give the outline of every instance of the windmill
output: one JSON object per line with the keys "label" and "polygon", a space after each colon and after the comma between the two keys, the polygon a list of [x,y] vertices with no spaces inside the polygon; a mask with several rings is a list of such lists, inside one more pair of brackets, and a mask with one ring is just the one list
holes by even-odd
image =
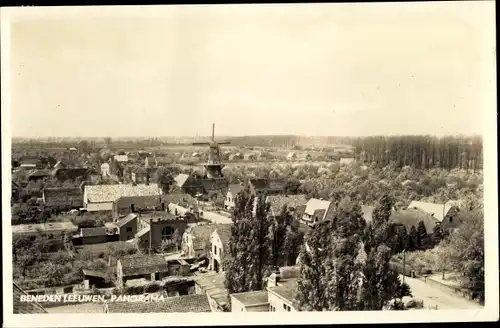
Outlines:
{"label": "windmill", "polygon": [[205,167],[206,177],[210,179],[219,179],[223,178],[222,169],[224,166],[221,161],[220,145],[230,144],[230,141],[221,141],[219,142],[215,141],[215,122],[212,127],[212,138],[210,142],[195,142],[191,145],[201,146],[199,145],[208,145],[209,147],[208,159],[207,163],[202,165]]}

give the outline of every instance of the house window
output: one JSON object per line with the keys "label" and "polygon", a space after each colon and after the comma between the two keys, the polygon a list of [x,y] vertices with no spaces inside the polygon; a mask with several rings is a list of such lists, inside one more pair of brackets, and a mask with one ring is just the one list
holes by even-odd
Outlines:
{"label": "house window", "polygon": [[449,220],[450,223],[454,222],[453,221],[453,217],[450,217]]}
{"label": "house window", "polygon": [[285,304],[283,304],[283,309],[288,312],[291,312],[291,307]]}
{"label": "house window", "polygon": [[126,230],[126,232],[132,232],[132,227],[127,227]]}
{"label": "house window", "polygon": [[215,245],[214,244],[213,249],[214,255],[217,255],[217,246]]}
{"label": "house window", "polygon": [[169,226],[162,228],[162,240],[171,240],[175,231],[175,229]]}
{"label": "house window", "polygon": [[275,310],[274,306],[270,305],[270,312],[275,312]]}

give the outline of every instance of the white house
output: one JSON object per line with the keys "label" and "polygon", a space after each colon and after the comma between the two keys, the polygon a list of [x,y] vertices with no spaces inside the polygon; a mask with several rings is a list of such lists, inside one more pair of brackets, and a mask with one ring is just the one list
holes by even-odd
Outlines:
{"label": "white house", "polygon": [[212,233],[211,238],[210,264],[210,269],[216,272],[224,271],[223,265],[224,261],[224,255],[228,250],[229,245],[229,241],[231,234],[231,224],[218,225],[216,230]]}
{"label": "white house", "polygon": [[224,202],[224,207],[226,210],[230,210],[234,209],[235,205],[235,199],[238,194],[244,189],[244,186],[239,184],[230,184]]}
{"label": "white house", "polygon": [[111,176],[110,167],[109,163],[102,163],[100,167],[102,176],[105,178]]}
{"label": "white house", "polygon": [[321,221],[325,219],[329,213],[333,211],[333,205],[331,202],[320,199],[311,198],[307,203],[302,219],[302,222],[306,224],[311,225],[317,222]]}

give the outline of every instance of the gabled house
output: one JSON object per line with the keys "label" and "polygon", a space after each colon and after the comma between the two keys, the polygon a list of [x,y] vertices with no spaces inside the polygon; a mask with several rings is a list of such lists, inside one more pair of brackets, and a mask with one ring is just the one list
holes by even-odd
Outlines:
{"label": "gabled house", "polygon": [[333,214],[334,210],[334,203],[320,199],[311,198],[307,203],[302,220],[303,224],[311,225],[317,222],[325,220],[331,215]]}
{"label": "gabled house", "polygon": [[164,257],[157,255],[134,255],[130,256],[126,256],[118,259],[116,268],[117,276],[117,282],[119,286],[124,286],[127,280],[139,279],[143,278],[150,281],[157,281],[169,276],[169,267],[167,262]]}
{"label": "gabled house", "polygon": [[76,187],[77,188],[44,188],[42,192],[42,198],[44,206],[54,211],[61,211],[65,210],[78,209],[83,206],[83,193],[80,188]]}
{"label": "gabled house", "polygon": [[416,201],[412,201],[408,207],[408,209],[418,209],[429,214],[439,222],[441,223],[443,230],[447,231],[451,231],[457,228],[460,223],[458,214],[461,208],[463,207],[460,201],[452,200],[444,204],[439,204],[427,202]]}
{"label": "gabled house", "polygon": [[134,239],[134,238],[138,231],[138,215],[134,213],[131,213],[126,216],[118,221],[116,224],[119,230],[119,240],[121,241],[125,241],[129,240]]}
{"label": "gabled house", "polygon": [[225,252],[228,252],[229,246],[229,242],[231,234],[231,224],[224,224],[222,225],[218,225],[216,229],[211,236],[211,246],[210,263],[210,267],[214,272],[224,271],[224,267],[223,267]]}
{"label": "gabled house", "polygon": [[287,155],[286,159],[289,160],[293,160],[297,159],[297,156],[295,152],[289,152]]}
{"label": "gabled house", "polygon": [[244,186],[240,184],[230,184],[224,201],[224,207],[226,210],[230,210],[234,209],[235,205],[235,200],[237,196],[244,188]]}
{"label": "gabled house", "polygon": [[101,173],[101,174],[103,178],[106,178],[110,176],[111,174],[111,168],[109,163],[104,163],[100,165]]}

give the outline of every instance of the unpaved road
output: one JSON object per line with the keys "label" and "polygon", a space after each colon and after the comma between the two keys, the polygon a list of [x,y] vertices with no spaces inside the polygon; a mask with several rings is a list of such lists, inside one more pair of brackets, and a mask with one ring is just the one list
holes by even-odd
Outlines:
{"label": "unpaved road", "polygon": [[442,290],[425,283],[426,282],[413,278],[405,277],[405,281],[410,286],[413,296],[418,299],[423,300],[424,304],[424,308],[437,307],[438,310],[443,309],[479,309],[484,308],[479,304],[468,300],[458,295],[448,292]]}

